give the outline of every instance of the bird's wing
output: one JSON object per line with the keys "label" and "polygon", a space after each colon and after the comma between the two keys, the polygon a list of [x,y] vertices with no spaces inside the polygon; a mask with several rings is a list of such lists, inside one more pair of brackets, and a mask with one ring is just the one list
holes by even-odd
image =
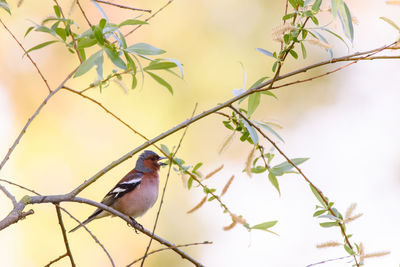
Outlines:
{"label": "bird's wing", "polygon": [[127,193],[131,192],[132,191],[139,186],[142,180],[143,174],[144,173],[134,170],[130,172],[123,178],[121,180],[105,197],[102,202],[104,204],[110,206],[119,198],[120,198]]}

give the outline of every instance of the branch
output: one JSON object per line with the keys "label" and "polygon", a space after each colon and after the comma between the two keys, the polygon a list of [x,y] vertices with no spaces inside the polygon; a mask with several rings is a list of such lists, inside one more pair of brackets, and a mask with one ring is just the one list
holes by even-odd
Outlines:
{"label": "branch", "polygon": [[0,170],[3,168],[10,156],[13,151],[18,144],[20,140],[33,120],[35,119],[42,109],[51,98],[53,96],[57,93],[72,76],[75,72],[76,72],[77,68],[76,69],[72,71],[56,89],[50,92],[50,93],[39,106],[36,110],[32,116],[25,125],[12,145],[5,156],[0,164]]}
{"label": "branch", "polygon": [[65,227],[63,221],[62,216],[60,210],[60,208],[58,204],[56,204],[56,211],[62,234],[64,241],[66,249],[66,253],[70,259],[71,263],[71,266],[74,267],[76,266],[74,261],[73,259],[72,252],[71,252],[67,236]]}
{"label": "branch", "polygon": [[[63,195],[58,195],[36,196],[26,196],[21,199],[17,204],[18,211],[22,212],[25,207],[29,204],[36,204],[47,203],[58,204],[64,202],[70,202],[83,203],[88,204],[95,207],[100,208],[122,219],[131,225],[131,219],[126,215],[112,208],[101,203],[96,202],[88,199],[72,196],[69,194],[65,194]],[[182,251],[173,244],[166,240],[156,235],[154,235],[148,230],[144,228],[139,227],[135,228],[150,237],[151,237],[160,243],[170,248],[182,257],[193,263],[194,265],[199,266],[204,266],[189,255]],[[0,222],[0,230],[4,229],[11,224],[16,222],[21,218],[14,218],[14,209],[7,217]],[[32,212],[33,214],[33,209],[26,213]],[[11,219],[11,223],[7,223],[10,221]]]}
{"label": "branch", "polygon": [[67,256],[69,255],[66,253],[62,255],[55,259],[51,261],[46,265],[44,266],[46,267],[50,267],[52,264],[57,262]]}
{"label": "branch", "polygon": [[[164,185],[161,199],[159,207],[157,213],[152,232],[153,235],[155,231],[159,217],[163,203],[166,190],[170,174],[173,161],[180,147],[188,129],[188,127],[186,127],[183,133],[176,149],[174,153],[170,158],[169,156],[169,166],[167,175],[166,180]],[[152,242],[152,236],[147,247],[141,263],[141,267],[143,267],[146,258]],[[191,118],[193,117],[197,108],[197,102],[192,113]]]}
{"label": "branch", "polygon": [[50,93],[52,91],[46,79],[35,62],[31,57],[30,55],[23,46],[18,40],[14,34],[8,29],[1,19],[0,18],[0,22],[3,26],[8,32],[12,37],[18,44],[24,52],[24,53],[28,58],[36,69],[39,74],[44,82]]}
{"label": "branch", "polygon": [[17,205],[17,202],[15,198],[4,186],[0,185],[0,190],[3,191],[3,192],[11,201],[14,207]]}
{"label": "branch", "polygon": [[[178,248],[191,246],[207,244],[213,244],[213,242],[209,241],[203,241],[205,242],[189,243],[190,244],[177,245],[174,247]],[[148,253],[147,252],[147,257],[148,256],[155,253],[162,251],[171,249],[171,247],[165,247],[167,248],[162,248],[154,250]],[[129,267],[133,265],[143,259],[146,256],[142,256],[144,257],[139,258],[127,265],[126,267]]]}
{"label": "branch", "polygon": [[82,7],[79,1],[80,0],[76,0],[76,2],[81,12],[84,17],[90,28],[92,28],[92,25],[89,20],[85,13],[85,12]]}
{"label": "branch", "polygon": [[137,8],[121,5],[106,1],[100,0],[93,0],[96,2],[110,5],[124,9],[128,9],[136,11],[141,11],[150,13],[153,11],[148,9],[143,9]]}
{"label": "branch", "polygon": [[315,265],[325,264],[325,263],[339,260],[344,259],[351,257],[353,256],[349,255],[347,256],[340,257],[338,258],[330,259],[315,263],[307,265],[306,267],[317,266]]}
{"label": "branch", "polygon": [[[324,195],[321,190],[318,189],[311,181],[311,180],[306,177],[299,167],[292,162],[281,149],[277,146],[275,142],[270,139],[259,127],[252,122],[243,114],[237,109],[231,105],[230,108],[241,117],[249,124],[253,127],[266,139],[270,142],[273,146],[287,161],[289,163],[293,166],[306,181],[306,182],[316,190],[325,203],[328,210],[331,215],[336,216],[336,215],[332,209],[329,204],[329,202]],[[343,222],[338,222],[338,224],[341,230],[341,232],[345,239],[345,242],[350,249],[353,250],[353,246],[352,246],[348,236],[345,231],[345,227]],[[356,265],[359,266],[359,264],[357,260],[356,255],[353,255]]]}
{"label": "branch", "polygon": [[[168,0],[168,2],[166,4],[156,11],[156,12],[146,19],[145,18],[145,22],[147,22],[154,17],[160,12],[164,9],[170,4],[174,1],[172,0]],[[142,27],[143,24],[141,24],[137,26],[129,32],[123,37],[125,37],[129,36],[131,34],[141,27]]]}

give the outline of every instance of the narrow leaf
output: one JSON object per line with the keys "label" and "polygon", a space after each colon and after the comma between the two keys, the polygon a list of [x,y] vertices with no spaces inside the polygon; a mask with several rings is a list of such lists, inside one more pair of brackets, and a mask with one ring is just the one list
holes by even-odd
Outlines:
{"label": "narrow leaf", "polygon": [[77,41],[77,47],[78,49],[90,47],[96,44],[97,43],[96,39],[88,38],[79,38]]}
{"label": "narrow leaf", "polygon": [[169,83],[159,76],[151,72],[147,71],[145,72],[150,75],[153,79],[163,86],[167,88],[170,93],[173,94],[173,90],[171,85]]}
{"label": "narrow leaf", "polygon": [[317,199],[323,206],[323,207],[327,208],[327,207],[324,201],[318,192],[317,189],[315,189],[310,183],[310,188],[314,195]]}
{"label": "narrow leaf", "polygon": [[271,171],[268,175],[269,180],[274,187],[275,187],[279,194],[280,197],[281,194],[278,181],[276,176],[275,176]]}
{"label": "narrow leaf", "polygon": [[135,74],[132,74],[132,81],[131,88],[132,90],[136,88],[137,84],[137,79]]}
{"label": "narrow leaf", "polygon": [[272,227],[277,224],[278,221],[270,221],[262,223],[261,223],[253,226],[249,228],[254,229],[265,230]]}
{"label": "narrow leaf", "polygon": [[258,135],[256,131],[247,121],[243,120],[244,125],[248,131],[250,135],[251,139],[253,143],[254,144],[258,144],[259,140],[258,139]]}
{"label": "narrow leaf", "polygon": [[350,39],[351,42],[353,42],[354,36],[354,32],[352,20],[350,12],[346,4],[346,3],[343,2],[343,4],[339,6],[338,12],[340,21],[341,21],[342,25],[344,31],[346,36]]}
{"label": "narrow leaf", "polygon": [[337,226],[340,225],[336,222],[323,222],[325,223],[320,223],[320,226],[326,228]]}
{"label": "narrow leaf", "polygon": [[4,0],[0,0],[0,8],[3,9],[11,15],[11,13],[8,3]]}
{"label": "narrow leaf", "polygon": [[177,67],[177,65],[175,63],[171,62],[162,62],[152,61],[149,65],[144,68],[144,70],[157,70],[168,69]]}
{"label": "narrow leaf", "polygon": [[255,92],[249,96],[248,103],[248,116],[250,117],[252,115],[259,105],[260,104],[260,100],[261,96],[260,92]]}
{"label": "narrow leaf", "polygon": [[44,42],[40,44],[33,47],[26,51],[23,56],[26,56],[24,55],[32,51],[40,49],[51,44],[58,42],[57,40],[52,40],[54,41],[50,41]]}
{"label": "narrow leaf", "polygon": [[274,135],[280,140],[283,142],[284,142],[283,138],[274,130],[268,125],[268,124],[257,121],[252,121],[262,127]]}
{"label": "narrow leaf", "polygon": [[148,24],[147,22],[139,20],[132,19],[128,19],[124,21],[117,26],[120,27],[128,25],[137,25]]}
{"label": "narrow leaf", "polygon": [[74,76],[74,78],[78,77],[84,74],[90,70],[91,68],[95,66],[96,62],[99,58],[103,56],[103,50],[101,50],[90,56],[87,60],[82,63],[76,72]]}
{"label": "narrow leaf", "polygon": [[[291,170],[291,169],[295,167],[290,163],[287,161],[284,162],[279,164],[271,168],[271,172],[278,176],[282,175],[286,172]],[[293,158],[295,159],[291,159],[290,161],[297,166],[308,160],[310,158]]]}
{"label": "narrow leaf", "polygon": [[399,31],[400,34],[400,27],[391,20],[389,18],[383,17],[381,17],[379,18],[383,20],[392,26]]}
{"label": "narrow leaf", "polygon": [[313,11],[318,12],[320,8],[321,2],[322,4],[322,0],[316,0],[312,6],[312,10],[315,10]]}
{"label": "narrow leaf", "polygon": [[105,47],[105,51],[110,60],[112,61],[114,65],[122,69],[126,70],[127,68],[125,63],[120,57],[117,51],[106,46]]}
{"label": "narrow leaf", "polygon": [[165,51],[161,49],[155,47],[149,44],[143,43],[137,43],[125,49],[129,52],[141,55],[159,55],[165,53]]}

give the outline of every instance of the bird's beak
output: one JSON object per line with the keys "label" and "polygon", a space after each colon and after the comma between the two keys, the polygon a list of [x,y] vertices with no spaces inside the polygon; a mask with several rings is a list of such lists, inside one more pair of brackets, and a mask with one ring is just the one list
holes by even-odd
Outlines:
{"label": "bird's beak", "polygon": [[161,166],[165,166],[169,164],[163,162],[159,162],[161,160],[167,159],[167,157],[161,157],[158,159],[158,165]]}

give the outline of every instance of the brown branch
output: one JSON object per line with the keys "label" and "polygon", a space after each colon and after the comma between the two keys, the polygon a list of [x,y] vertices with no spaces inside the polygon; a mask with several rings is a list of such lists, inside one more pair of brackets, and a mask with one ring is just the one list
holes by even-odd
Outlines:
{"label": "brown branch", "polygon": [[[83,203],[88,204],[95,207],[100,208],[122,219],[131,225],[131,221],[130,217],[106,205],[91,200],[73,196],[70,192],[69,194],[59,195],[35,196],[25,196],[17,203],[17,207],[4,219],[0,223],[0,230],[4,229],[13,223],[17,222],[20,218],[14,218],[14,214],[16,209],[21,213],[28,204],[36,204],[47,203],[58,204],[64,202],[70,202]],[[153,239],[166,246],[171,248],[175,252],[192,263],[197,266],[203,266],[198,261],[179,249],[175,247],[175,245],[164,239],[156,235],[154,235],[148,230],[144,228],[137,227],[136,229],[141,232],[148,236],[153,236]],[[28,213],[34,211],[30,210]],[[11,223],[8,222],[11,220]]]}
{"label": "brown branch", "polygon": [[[188,125],[184,131],[179,142],[177,147],[175,151],[171,157],[170,158],[168,154],[169,160],[169,166],[167,175],[162,194],[161,199],[154,224],[152,231],[152,234],[154,234],[158,221],[161,210],[164,200],[166,189],[170,175],[173,161],[180,147],[188,129]],[[146,257],[151,245],[153,239],[151,235],[149,243],[147,247],[140,266],[143,267]],[[197,108],[197,102],[192,113],[191,117],[192,119],[194,115]]]}
{"label": "brown branch", "polygon": [[[203,241],[205,242],[188,243],[190,244],[177,245],[174,247],[178,248],[192,246],[207,244],[213,244],[213,242],[209,241]],[[167,250],[172,249],[169,247],[164,247],[166,248],[162,248],[154,250],[148,253],[147,252],[147,256],[158,252]],[[129,267],[133,265],[138,262],[144,258],[144,256],[142,257],[137,259],[126,266],[127,267]]]}
{"label": "brown branch", "polygon": [[100,0],[93,0],[96,2],[105,4],[114,6],[120,8],[124,9],[128,9],[136,11],[141,11],[150,13],[153,11],[148,9],[143,9],[131,7],[123,5],[117,4],[111,2]]}
{"label": "brown branch", "polygon": [[[336,216],[336,215],[332,209],[329,204],[329,202],[322,192],[322,191],[317,188],[311,181],[312,180],[308,179],[298,166],[292,162],[286,154],[277,146],[275,142],[271,139],[256,125],[252,122],[243,114],[237,109],[233,106],[231,104],[230,108],[241,117],[249,124],[253,127],[266,139],[270,142],[273,146],[286,160],[289,163],[294,167],[310,186],[312,186],[318,193],[323,200],[326,205],[327,210],[328,210],[331,215]],[[343,222],[338,222],[338,224],[341,230],[341,232],[345,239],[345,242],[350,249],[353,250],[353,247],[350,241],[348,236],[345,231],[345,227]],[[354,260],[357,266],[359,266],[359,264],[357,259],[355,255],[352,256],[354,256]]]}
{"label": "brown branch", "polygon": [[51,94],[51,92],[52,91],[46,79],[35,62],[31,57],[30,55],[16,37],[7,27],[0,18],[0,22],[3,26],[8,32],[12,37],[18,44],[24,52],[24,53],[28,58],[31,62],[37,71],[48,89],[48,90]]}
{"label": "brown branch", "polygon": [[66,82],[70,79],[77,69],[77,68],[69,74],[67,76],[61,84],[54,90],[50,92],[50,93],[39,106],[36,110],[32,116],[25,125],[14,142],[13,144],[8,151],[0,164],[0,170],[3,168],[7,161],[17,145],[29,126],[32,122],[38,115],[42,109],[50,99],[53,96],[63,87]]}
{"label": "brown branch", "polygon": [[[131,70],[127,70],[119,73],[115,73],[111,75],[105,79],[101,81],[100,80],[100,84],[104,83],[117,76],[130,73],[131,72],[133,71]],[[80,91],[75,91],[80,93],[81,93],[81,94],[92,88],[96,87],[98,85],[93,83],[94,84],[91,84],[86,88]],[[65,89],[67,89],[66,87]]]}
{"label": "brown branch", "polygon": [[[174,1],[172,0],[168,0],[168,2],[154,13],[149,17],[145,19],[145,22],[147,22],[151,19],[153,18],[160,12],[164,9],[170,4]],[[137,26],[136,27],[126,34],[125,33],[125,37],[129,36],[131,34],[141,27],[142,27],[143,24],[141,24]]]}
{"label": "brown branch", "polygon": [[82,222],[75,217],[65,209],[60,206],[57,203],[56,205],[67,214],[74,220],[82,226],[89,234],[94,240],[103,250],[109,259],[111,263],[112,266],[115,267],[115,264],[110,254],[106,249],[104,246],[92,232],[88,229],[86,225],[82,224]]}
{"label": "brown branch", "polygon": [[[77,47],[77,42],[72,32],[71,27],[68,27],[68,31],[73,41],[74,50],[75,50],[79,59],[80,63],[84,62],[79,51]],[[58,3],[57,0],[52,0],[55,2],[59,9],[62,17],[65,20],[65,17],[63,11],[61,7]],[[67,26],[66,22],[64,21],[64,25]]]}
{"label": "brown branch", "polygon": [[88,24],[91,29],[92,27],[92,25],[89,20],[79,1],[80,0],[76,0],[76,2],[83,16]]}
{"label": "brown branch", "polygon": [[46,267],[50,267],[52,264],[57,262],[67,256],[69,255],[66,253],[62,255],[55,259],[51,261],[46,265],[44,266]]}
{"label": "brown branch", "polygon": [[71,266],[74,267],[76,266],[74,261],[73,259],[72,252],[71,252],[67,236],[66,231],[62,217],[60,210],[59,204],[58,204],[54,207],[56,207],[56,211],[59,224],[61,229],[64,242],[66,248],[66,252],[71,262]]}

